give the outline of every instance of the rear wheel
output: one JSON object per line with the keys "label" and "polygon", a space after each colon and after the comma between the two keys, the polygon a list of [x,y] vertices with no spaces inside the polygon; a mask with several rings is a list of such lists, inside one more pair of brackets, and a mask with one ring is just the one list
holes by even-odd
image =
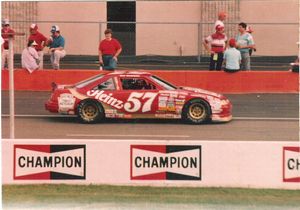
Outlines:
{"label": "rear wheel", "polygon": [[98,101],[90,100],[85,100],[79,103],[77,110],[78,116],[81,122],[82,121],[84,123],[94,123],[98,122],[102,119],[104,118],[104,111],[102,105],[97,102]]}
{"label": "rear wheel", "polygon": [[206,122],[210,120],[210,107],[206,101],[200,99],[196,99],[190,101],[184,106],[182,114],[182,119],[186,121],[187,123],[196,124],[201,124]]}

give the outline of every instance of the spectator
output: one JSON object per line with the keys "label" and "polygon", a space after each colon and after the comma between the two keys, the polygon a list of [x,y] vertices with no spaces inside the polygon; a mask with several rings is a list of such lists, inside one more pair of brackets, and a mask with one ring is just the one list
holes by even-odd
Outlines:
{"label": "spectator", "polygon": [[226,12],[221,11],[221,12],[218,13],[218,19],[215,23],[214,28],[215,30],[216,26],[220,25],[224,27],[225,29],[224,22],[225,20],[227,15]]}
{"label": "spectator", "polygon": [[1,53],[3,53],[4,49],[4,44],[3,46],[4,42],[4,40],[1,35]]}
{"label": "spectator", "polygon": [[229,72],[236,72],[240,70],[241,55],[240,51],[239,51],[234,47],[236,47],[236,43],[235,39],[230,39],[229,42],[229,47],[224,53],[224,60],[225,66],[224,71]]}
{"label": "spectator", "polygon": [[250,58],[249,49],[251,49],[255,48],[254,40],[253,39],[252,35],[246,32],[247,24],[242,22],[238,25],[238,27],[239,33],[236,38],[237,46],[237,50],[238,48],[241,53],[242,59],[241,66],[241,70],[250,70]]}
{"label": "spectator", "polygon": [[22,68],[23,68],[27,69],[31,74],[35,69],[36,71],[39,67],[38,62],[39,64],[39,58],[38,53],[36,49],[38,46],[38,44],[33,40],[29,40],[27,46],[22,52],[21,58],[22,64]]}
{"label": "spectator", "polygon": [[110,29],[106,29],[104,33],[105,35],[105,39],[100,42],[98,50],[99,50],[99,62],[102,67],[106,70],[112,70],[116,69],[118,60],[117,58],[121,52],[122,51],[122,47],[118,40],[114,38],[112,38],[112,30]]}
{"label": "spectator", "polygon": [[223,58],[224,55],[223,54],[226,46],[227,38],[225,34],[224,33],[224,27],[220,25],[217,25],[215,29],[216,29],[216,32],[213,34],[209,36],[204,40],[203,44],[206,49],[210,54],[210,63],[209,70],[221,70],[222,66]]}
{"label": "spectator", "polygon": [[36,49],[38,53],[39,57],[39,69],[43,69],[43,58],[44,54],[43,49],[45,46],[47,42],[47,38],[41,33],[38,31],[38,27],[37,24],[31,24],[30,29],[30,35],[28,39],[28,41],[30,40],[34,40],[37,44]]}
{"label": "spectator", "polygon": [[64,49],[65,45],[65,41],[64,37],[60,34],[60,31],[59,26],[55,25],[53,27],[52,25],[51,31],[52,35],[50,37],[48,41],[49,50],[50,54],[50,58],[53,69],[58,70],[60,67],[60,59],[64,57],[65,57],[66,53]]}
{"label": "spectator", "polygon": [[9,55],[9,43],[8,41],[10,37],[15,37],[10,33],[14,33],[14,30],[10,28],[10,24],[8,19],[4,19],[2,22],[2,28],[1,33],[2,37],[4,40],[2,55],[2,69],[4,69],[6,63],[8,63]]}
{"label": "spectator", "polygon": [[[291,71],[294,72],[295,72],[299,73],[299,54],[298,56],[294,62],[295,63],[291,63]],[[299,46],[300,42],[297,42],[298,47],[299,49]]]}
{"label": "spectator", "polygon": [[[247,26],[246,31],[248,33],[252,35],[253,31],[254,32],[252,28],[249,26]],[[254,49],[249,49],[249,55],[251,56],[254,50],[254,52],[256,52],[256,48],[252,48]]]}
{"label": "spectator", "polygon": [[299,73],[299,57],[293,62],[295,63],[291,63],[292,69],[291,70],[292,72],[296,72]]}

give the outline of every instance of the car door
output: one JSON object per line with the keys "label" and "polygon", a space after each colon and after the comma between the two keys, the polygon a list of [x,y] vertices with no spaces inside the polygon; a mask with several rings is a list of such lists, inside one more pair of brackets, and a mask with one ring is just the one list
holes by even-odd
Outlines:
{"label": "car door", "polygon": [[148,79],[144,77],[129,77],[127,74],[126,77],[119,76],[121,77],[119,79],[120,89],[115,95],[117,98],[123,101],[123,109],[124,113],[133,115],[131,116],[137,115],[137,117],[149,116],[155,114],[157,110],[157,99],[158,91],[155,86]]}
{"label": "car door", "polygon": [[[89,87],[86,94],[91,98],[92,98],[99,101],[105,110],[105,113],[117,113],[114,111],[110,111],[115,109],[120,110],[123,108],[123,101],[119,100],[116,96],[116,92],[117,93],[119,88],[118,88],[116,80],[116,77],[109,77],[95,83]],[[112,117],[114,116],[109,116]]]}

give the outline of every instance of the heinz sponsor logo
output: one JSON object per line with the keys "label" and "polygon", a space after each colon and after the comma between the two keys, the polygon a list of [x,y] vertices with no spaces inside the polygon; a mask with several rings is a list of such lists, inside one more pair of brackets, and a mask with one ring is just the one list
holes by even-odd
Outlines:
{"label": "heinz sponsor logo", "polygon": [[201,180],[201,146],[187,145],[183,146],[177,145],[131,145],[131,180]]}
{"label": "heinz sponsor logo", "polygon": [[87,93],[87,95],[93,97],[98,100],[118,109],[120,109],[124,107],[123,101],[117,99],[112,96],[113,95],[112,93],[106,94],[105,93],[103,90],[89,90]]}
{"label": "heinz sponsor logo", "polygon": [[300,147],[283,147],[283,181],[286,182],[300,182]]}
{"label": "heinz sponsor logo", "polygon": [[14,145],[14,180],[54,180],[77,179],[85,179],[86,175],[86,145]]}

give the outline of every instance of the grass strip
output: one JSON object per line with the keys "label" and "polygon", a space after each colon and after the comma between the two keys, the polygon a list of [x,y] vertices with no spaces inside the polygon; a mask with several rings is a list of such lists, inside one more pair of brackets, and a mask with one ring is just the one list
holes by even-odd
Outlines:
{"label": "grass strip", "polygon": [[17,203],[30,204],[61,203],[102,203],[109,202],[120,203],[124,202],[131,203],[146,202],[150,203],[197,204],[204,204],[257,205],[294,206],[300,206],[300,190],[287,190],[265,189],[224,188],[202,188],[172,187],[159,187],[137,186],[120,186],[98,185],[84,185],[45,184],[41,185],[3,185],[3,205]]}

